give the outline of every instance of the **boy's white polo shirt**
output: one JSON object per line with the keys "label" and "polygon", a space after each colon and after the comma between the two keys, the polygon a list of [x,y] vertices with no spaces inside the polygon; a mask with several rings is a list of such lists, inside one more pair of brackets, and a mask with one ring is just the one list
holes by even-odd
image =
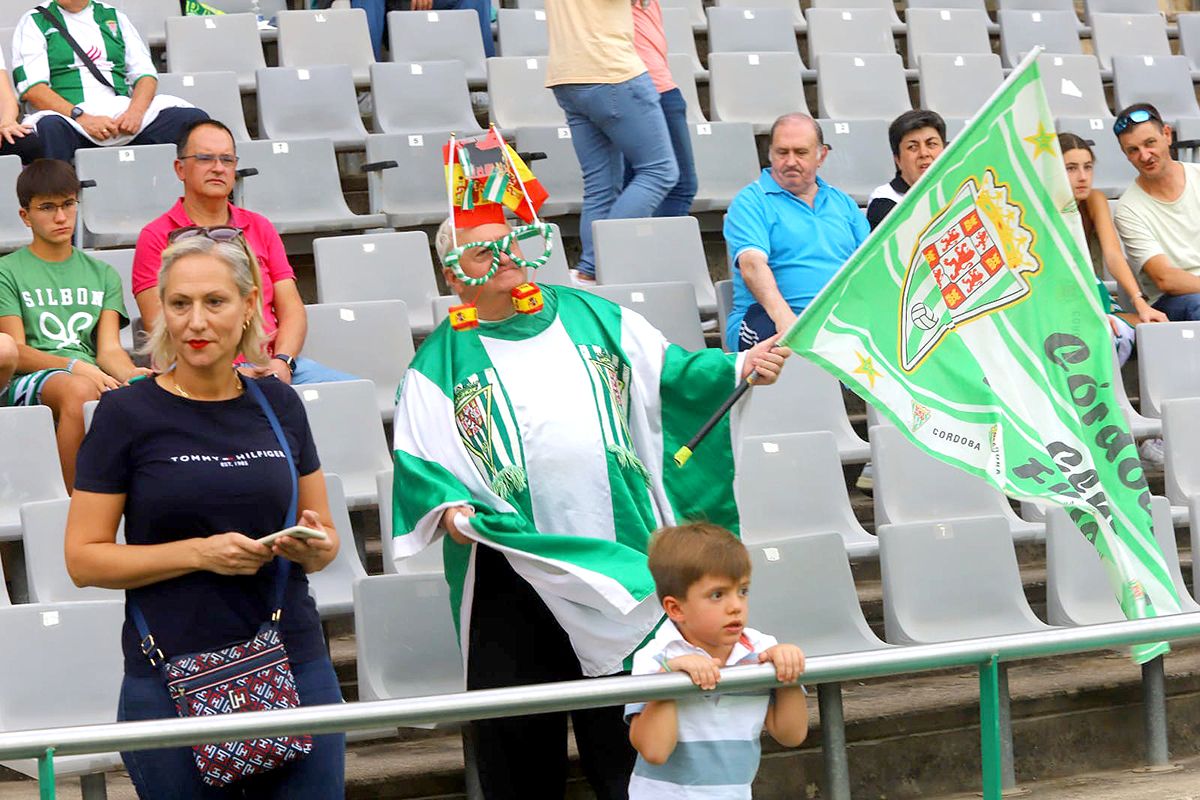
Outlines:
{"label": "boy's white polo shirt", "polygon": [[[719,691],[677,700],[678,738],[676,747],[666,764],[655,766],[638,755],[629,787],[629,800],[750,800],[752,783],[759,765],[761,750],[760,739],[773,690],[760,690],[748,693],[724,693]],[[686,641],[672,622],[666,620],[653,639],[634,655],[632,675],[652,674],[664,671],[666,662],[683,655],[708,655],[703,649]],[[759,654],[777,643],[774,637],[746,627],[727,660],[726,666],[757,664]],[[625,715],[627,720],[643,710],[645,703],[626,704]]]}

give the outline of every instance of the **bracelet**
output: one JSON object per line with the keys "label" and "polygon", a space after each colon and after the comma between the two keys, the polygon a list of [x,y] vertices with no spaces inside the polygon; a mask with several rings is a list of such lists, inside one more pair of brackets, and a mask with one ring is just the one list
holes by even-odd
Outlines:
{"label": "bracelet", "polygon": [[79,360],[78,358],[70,358],[65,368],[68,373],[73,373],[73,369],[76,364]]}

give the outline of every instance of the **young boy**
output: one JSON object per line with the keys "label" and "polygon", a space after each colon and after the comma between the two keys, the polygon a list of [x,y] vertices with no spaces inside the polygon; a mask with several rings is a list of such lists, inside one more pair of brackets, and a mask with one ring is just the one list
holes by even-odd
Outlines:
{"label": "young boy", "polygon": [[[722,666],[773,662],[779,682],[792,685],[803,671],[804,657],[800,648],[746,627],[750,570],[749,553],[732,533],[715,525],[700,523],[662,529],[655,534],[649,547],[649,566],[667,618],[653,639],[634,655],[632,674],[685,671],[696,685],[709,692],[716,688]],[[700,797],[749,800],[760,757],[760,738],[763,727],[783,746],[797,747],[807,736],[808,717],[804,689],[796,684],[761,693],[709,694],[687,698],[626,705],[626,717],[630,719],[630,741],[639,753],[629,788],[629,799]]]}
{"label": "young boy", "polygon": [[67,491],[73,490],[76,454],[84,436],[83,405],[147,370],[137,368],[119,343],[119,328],[128,323],[119,276],[111,266],[72,247],[80,184],[73,167],[61,160],[37,159],[20,173],[16,186],[22,220],[32,231],[32,244],[0,259],[0,334],[16,343],[15,376],[0,396],[0,405],[47,405],[52,411],[57,425],[57,445]]}

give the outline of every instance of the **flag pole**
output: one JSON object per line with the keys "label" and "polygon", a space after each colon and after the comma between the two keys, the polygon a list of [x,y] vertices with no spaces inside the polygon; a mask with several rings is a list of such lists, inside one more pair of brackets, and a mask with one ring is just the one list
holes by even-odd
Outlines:
{"label": "flag pole", "polygon": [[709,419],[687,443],[676,451],[674,458],[676,466],[682,468],[692,456],[695,449],[728,412],[732,407],[755,383],[756,372],[751,372],[722,403]]}

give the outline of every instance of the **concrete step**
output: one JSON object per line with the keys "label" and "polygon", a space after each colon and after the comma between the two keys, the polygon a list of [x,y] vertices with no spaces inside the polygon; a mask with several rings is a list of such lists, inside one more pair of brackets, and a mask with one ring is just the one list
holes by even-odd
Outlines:
{"label": "concrete step", "polygon": [[[1026,785],[1029,800],[1200,800],[1200,756],[1177,760],[1168,770],[1150,770],[1128,769],[1093,772],[1049,781],[1031,782]],[[929,800],[977,800],[978,793],[967,793],[934,798]]]}

